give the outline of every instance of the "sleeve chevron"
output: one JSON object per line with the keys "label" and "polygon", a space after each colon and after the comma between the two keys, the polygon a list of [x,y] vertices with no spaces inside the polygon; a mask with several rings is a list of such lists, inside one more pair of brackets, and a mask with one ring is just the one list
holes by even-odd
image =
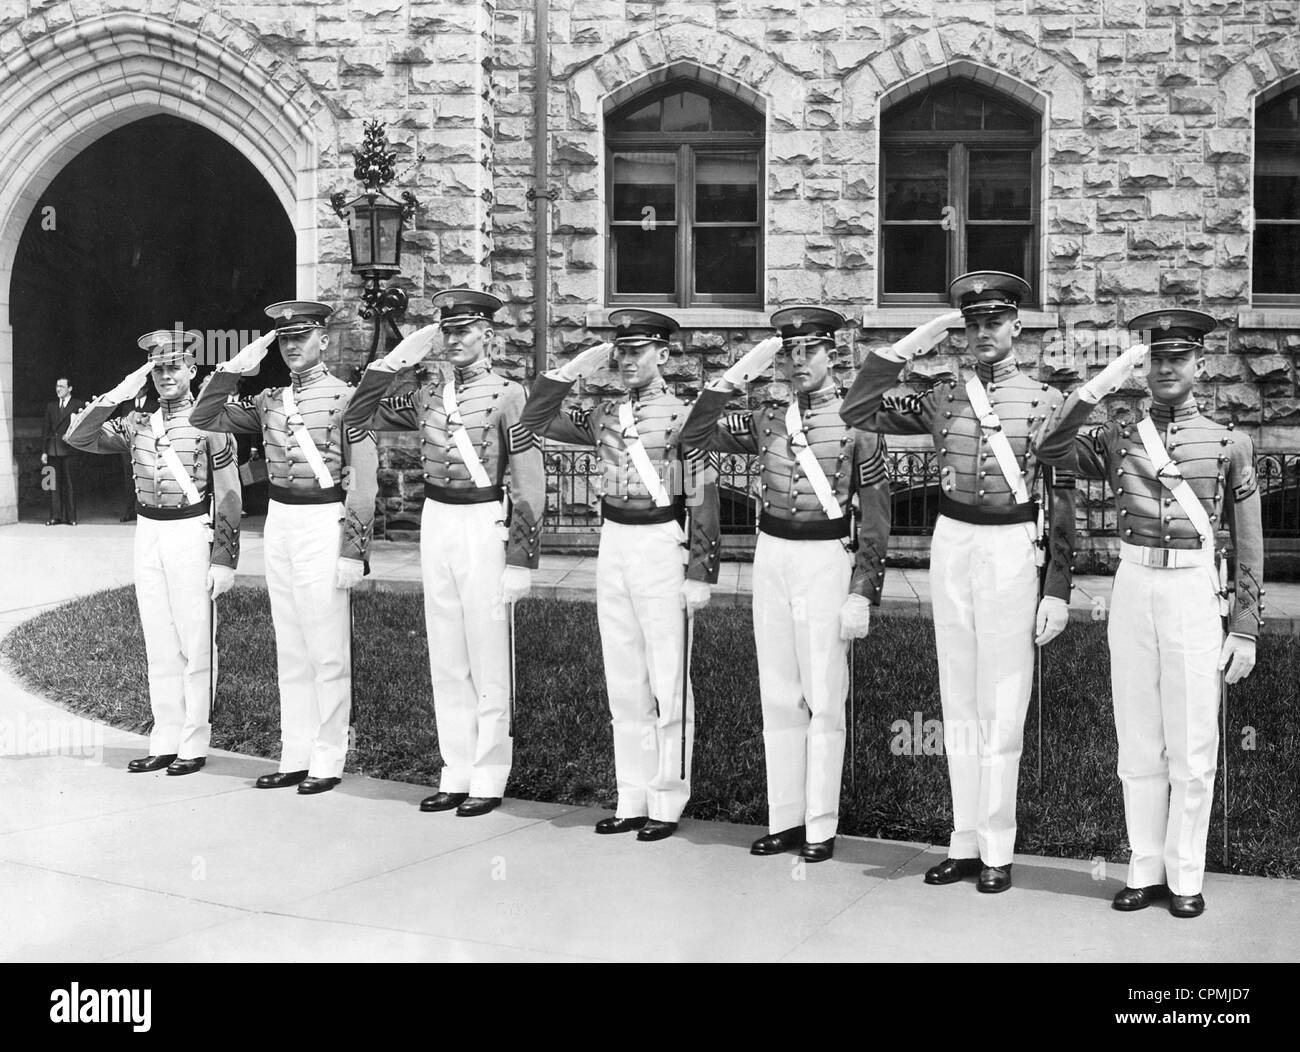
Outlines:
{"label": "sleeve chevron", "polygon": [[508,453],[513,454],[524,452],[530,449],[539,448],[541,444],[540,436],[517,423],[510,426],[508,430]]}

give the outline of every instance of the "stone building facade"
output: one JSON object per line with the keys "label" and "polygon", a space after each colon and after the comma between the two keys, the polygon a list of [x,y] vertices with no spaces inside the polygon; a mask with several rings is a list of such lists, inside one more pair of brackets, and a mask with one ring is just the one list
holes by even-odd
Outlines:
{"label": "stone building facade", "polygon": [[[170,112],[222,134],[261,168],[295,226],[298,294],[343,303],[357,300],[344,230],[327,205],[330,191],[351,186],[351,154],[366,119],[381,119],[398,156],[399,186],[417,193],[424,208],[406,239],[401,284],[411,295],[406,327],[428,320],[432,294],[455,283],[490,288],[507,302],[499,352],[503,369],[526,379],[534,368],[540,294],[548,317],[541,350],[548,365],[595,341],[615,304],[611,295],[612,118],[657,91],[694,90],[758,116],[759,288],[752,301],[661,306],[681,320],[683,353],[674,358],[669,377],[686,393],[764,333],[769,311],[797,302],[821,302],[849,316],[840,368],[943,309],[923,297],[891,296],[882,246],[887,194],[883,169],[887,117],[952,83],[1022,116],[1033,137],[1026,236],[1037,302],[1024,313],[1023,366],[1064,387],[1090,374],[1123,342],[1123,319],[1162,305],[1199,306],[1220,319],[1199,396],[1214,415],[1251,430],[1261,451],[1300,452],[1296,356],[1300,343],[1300,287],[1259,293],[1253,250],[1264,217],[1256,213],[1257,110],[1300,86],[1300,3],[1271,0],[992,0],[938,4],[913,0],[328,0],[308,3],[75,0],[0,0],[0,359],[0,521],[15,517],[8,291],[16,242],[51,177],[91,140],[138,117]],[[385,512],[397,518],[419,497],[412,447],[398,441],[386,447]],[[537,179],[538,15],[546,19],[545,178]],[[956,333],[942,353],[916,362],[907,381],[915,386],[959,367],[963,341]],[[355,364],[367,345],[366,324],[340,311],[339,364]],[[545,275],[535,270],[537,223],[547,234]],[[591,399],[615,389],[598,375],[582,392]],[[1109,410],[1130,413],[1141,400],[1134,389]]]}

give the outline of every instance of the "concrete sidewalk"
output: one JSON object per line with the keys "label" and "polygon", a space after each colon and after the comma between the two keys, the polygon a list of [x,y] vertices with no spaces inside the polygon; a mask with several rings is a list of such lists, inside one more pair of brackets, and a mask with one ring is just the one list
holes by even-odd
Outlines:
{"label": "concrete sidewalk", "polygon": [[[186,778],[126,774],[125,761],[145,752],[145,738],[83,720],[24,691],[0,670],[0,901],[0,959],[19,961],[315,960],[319,961],[814,960],[892,961],[977,960],[1197,961],[1292,960],[1300,940],[1300,882],[1209,874],[1206,881],[1207,914],[1194,922],[1177,921],[1161,908],[1126,916],[1108,909],[1109,898],[1123,885],[1124,867],[1018,855],[1013,890],[998,896],[979,895],[970,884],[927,888],[919,875],[946,853],[942,847],[841,837],[833,862],[803,867],[793,855],[759,859],[747,855],[758,828],[687,820],[677,836],[656,844],[592,835],[591,825],[608,811],[508,800],[499,811],[477,819],[421,814],[415,806],[430,788],[348,775],[338,790],[316,797],[252,789],[253,778],[274,768],[273,762],[216,751],[203,772]],[[130,581],[130,529],[102,526],[71,528],[0,527],[0,633],[57,601]],[[385,557],[376,564],[380,580],[414,581]]]}

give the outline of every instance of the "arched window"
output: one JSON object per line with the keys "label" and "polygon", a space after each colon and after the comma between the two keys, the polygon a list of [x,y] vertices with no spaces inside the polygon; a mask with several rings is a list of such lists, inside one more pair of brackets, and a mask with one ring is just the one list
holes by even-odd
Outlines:
{"label": "arched window", "polygon": [[709,305],[754,306],[762,304],[762,163],[764,116],[739,101],[696,82],[678,80],[633,99],[607,116],[608,301],[612,304],[672,305],[680,308]]}
{"label": "arched window", "polygon": [[1258,306],[1300,305],[1300,86],[1276,96],[1259,107],[1256,112],[1255,163],[1253,186],[1254,229],[1252,264],[1253,301]]}
{"label": "arched window", "polygon": [[1021,105],[965,79],[953,77],[895,104],[883,114],[881,129],[880,305],[946,303],[948,282],[961,273],[979,269],[1001,270],[1022,276],[1033,288],[1033,302],[1038,302],[1040,127],[1038,115]]}

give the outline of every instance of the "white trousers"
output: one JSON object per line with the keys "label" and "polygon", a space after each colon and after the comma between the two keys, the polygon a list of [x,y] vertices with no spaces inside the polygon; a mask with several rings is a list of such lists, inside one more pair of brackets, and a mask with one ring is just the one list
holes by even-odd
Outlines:
{"label": "white trousers", "polygon": [[616,818],[647,816],[658,821],[677,822],[689,798],[691,753],[693,748],[693,697],[687,676],[685,715],[687,760],[686,779],[681,778],[683,707],[683,659],[685,624],[680,595],[684,575],[682,531],[676,522],[648,525],[624,525],[607,520],[602,524],[596,575],[597,611],[613,733],[618,796]]}
{"label": "white trousers", "polygon": [[1193,895],[1201,892],[1217,762],[1219,687],[1218,658],[1224,637],[1218,607],[1204,568],[1156,568],[1121,562],[1115,578],[1108,629],[1115,719],[1118,741],[1118,772],[1123,786],[1126,823],[1131,850],[1127,882],[1131,888],[1167,883],[1174,894]]}
{"label": "white trousers", "polygon": [[134,568],[136,595],[147,654],[149,690],[153,721],[149,747],[150,755],[175,755],[183,759],[206,757],[210,736],[210,665],[211,627],[209,598],[206,586],[211,551],[204,517],[162,521],[139,516],[134,534]]}
{"label": "white trousers", "polygon": [[840,540],[789,540],[759,533],[755,552],[753,578],[753,616],[763,720],[770,832],[777,832],[803,825],[809,842],[822,842],[836,835],[845,743],[845,706],[848,682],[847,643],[840,638],[839,612],[848,594],[852,563]]}
{"label": "white trousers", "polygon": [[310,777],[341,777],[346,757],[351,700],[351,656],[349,652],[349,600],[347,590],[334,586],[341,539],[343,504],[291,505],[270,501],[264,533],[265,571],[276,641],[281,712],[282,772],[308,770]]}
{"label": "white trousers", "polygon": [[1034,549],[1024,525],[974,525],[940,515],[932,539],[930,577],[939,680],[954,818],[949,858],[981,858],[986,866],[1003,866],[1012,863],[1016,837],[1016,795],[1024,725],[1032,688],[1034,652],[1033,640],[1038,588]]}
{"label": "white trousers", "polygon": [[512,761],[512,743],[509,733],[509,681],[508,610],[497,600],[507,555],[499,524],[500,502],[455,506],[425,499],[421,522],[421,557],[432,688],[439,747],[443,761],[439,790],[479,797],[503,797]]}

